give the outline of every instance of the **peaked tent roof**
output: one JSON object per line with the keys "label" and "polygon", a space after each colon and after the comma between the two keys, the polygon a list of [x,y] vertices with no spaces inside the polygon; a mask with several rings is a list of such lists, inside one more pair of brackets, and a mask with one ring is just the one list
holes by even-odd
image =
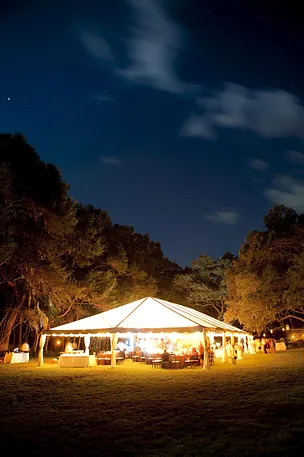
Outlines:
{"label": "peaked tent roof", "polygon": [[202,330],[203,328],[213,330],[223,330],[241,333],[246,333],[240,329],[213,318],[191,308],[156,298],[148,297],[144,298],[122,306],[82,319],[55,327],[43,333],[57,333],[57,331],[64,333],[72,333],[76,331],[78,333],[131,332],[148,331],[176,331],[193,332]]}

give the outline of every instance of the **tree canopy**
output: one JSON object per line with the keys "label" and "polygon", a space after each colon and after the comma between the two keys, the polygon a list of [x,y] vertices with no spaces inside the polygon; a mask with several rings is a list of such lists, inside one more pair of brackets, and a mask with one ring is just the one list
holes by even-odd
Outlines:
{"label": "tree canopy", "polygon": [[241,248],[238,256],[227,273],[228,297],[229,306],[225,316],[226,320],[231,322],[235,320],[239,321],[247,330],[260,332],[268,326],[277,322],[281,322],[290,318],[304,322],[303,254],[304,248],[304,223],[302,214],[297,214],[293,209],[278,205],[271,209],[264,219],[267,230],[262,232],[255,231],[248,234],[244,244]]}
{"label": "tree canopy", "polygon": [[222,319],[225,311],[225,301],[227,292],[226,288],[225,275],[228,268],[229,268],[234,257],[232,253],[226,253],[224,256],[216,260],[204,254],[192,263],[192,268],[186,269],[184,273],[176,276],[173,283],[174,288],[179,292],[181,301],[190,304],[193,308],[211,315],[220,320]]}

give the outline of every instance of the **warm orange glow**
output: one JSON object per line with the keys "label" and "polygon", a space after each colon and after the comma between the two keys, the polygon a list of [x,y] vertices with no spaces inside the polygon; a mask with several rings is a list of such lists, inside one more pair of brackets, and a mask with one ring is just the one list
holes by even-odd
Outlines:
{"label": "warm orange glow", "polygon": [[58,339],[56,342],[57,345],[60,345],[61,343],[60,339],[59,341]]}

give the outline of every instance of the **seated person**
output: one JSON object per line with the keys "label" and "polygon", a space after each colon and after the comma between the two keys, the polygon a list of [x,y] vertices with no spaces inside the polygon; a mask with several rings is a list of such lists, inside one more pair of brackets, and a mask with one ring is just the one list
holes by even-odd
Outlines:
{"label": "seated person", "polygon": [[124,350],[120,350],[118,354],[118,356],[123,358],[124,360],[126,357],[126,349],[122,349]]}
{"label": "seated person", "polygon": [[170,360],[170,356],[166,349],[164,349],[164,351],[161,357],[163,363],[164,362],[169,362]]}
{"label": "seated person", "polygon": [[194,347],[193,347],[190,355],[190,359],[193,360],[198,360],[199,358],[199,354],[196,348]]}

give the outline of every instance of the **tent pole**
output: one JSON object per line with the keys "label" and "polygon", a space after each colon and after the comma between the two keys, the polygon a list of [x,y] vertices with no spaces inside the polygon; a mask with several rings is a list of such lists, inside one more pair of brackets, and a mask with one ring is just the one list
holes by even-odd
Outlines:
{"label": "tent pole", "polygon": [[247,354],[249,352],[248,349],[248,342],[247,337],[248,336],[244,335],[244,354]]}
{"label": "tent pole", "polygon": [[203,331],[203,339],[204,353],[204,357],[203,370],[210,370],[210,365],[208,349],[207,338],[205,328]]}
{"label": "tent pole", "polygon": [[227,333],[223,332],[223,349],[222,362],[225,363],[227,362],[227,358],[226,341],[226,334]]}
{"label": "tent pole", "polygon": [[85,352],[86,355],[89,355],[89,351],[90,343],[91,335],[89,334],[85,334],[84,336]]}
{"label": "tent pole", "polygon": [[117,333],[113,333],[111,336],[111,367],[115,367],[116,365],[116,356],[115,351],[118,339],[118,335]]}

